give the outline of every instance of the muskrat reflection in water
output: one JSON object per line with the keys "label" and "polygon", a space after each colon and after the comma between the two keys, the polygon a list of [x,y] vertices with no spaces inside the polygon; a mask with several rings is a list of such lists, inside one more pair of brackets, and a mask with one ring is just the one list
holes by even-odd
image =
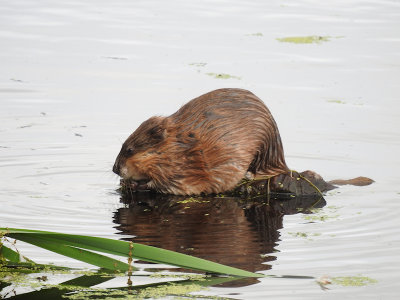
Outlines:
{"label": "muskrat reflection in water", "polygon": [[308,209],[322,207],[327,203],[321,198],[291,198],[283,201],[270,199],[269,203],[264,201],[252,201],[227,197],[222,198],[204,197],[189,198],[151,193],[138,192],[122,196],[122,201],[129,206],[120,208],[114,213],[114,222],[120,225],[116,228],[122,233],[135,236],[132,241],[180,252],[251,271],[257,271],[270,269],[269,265],[264,263],[276,259],[273,254],[279,239],[279,231],[282,227],[282,222],[284,214],[295,214]]}

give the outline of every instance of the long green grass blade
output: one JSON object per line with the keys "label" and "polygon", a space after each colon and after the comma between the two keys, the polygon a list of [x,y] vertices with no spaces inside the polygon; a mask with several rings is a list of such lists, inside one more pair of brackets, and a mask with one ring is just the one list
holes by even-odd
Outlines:
{"label": "long green grass blade", "polygon": [[[122,256],[129,257],[130,246],[133,245],[132,253],[132,257],[145,261],[172,265],[180,267],[208,272],[232,275],[244,277],[264,277],[264,275],[250,272],[235,268],[216,263],[206,260],[168,250],[140,244],[103,238],[78,235],[73,235],[44,231],[9,228],[0,228],[0,231],[13,238],[26,241],[33,244],[36,238],[57,244],[67,245],[73,247],[81,248]],[[32,237],[27,241],[26,236]]]}
{"label": "long green grass blade", "polygon": [[72,246],[63,244],[59,242],[55,239],[47,238],[43,235],[37,236],[38,235],[33,236],[30,234],[17,234],[19,240],[23,241],[48,250],[65,256],[79,260],[92,265],[108,269],[110,270],[127,271],[129,270],[129,265],[118,260],[110,258],[106,256],[96,253],[82,249],[76,248]]}

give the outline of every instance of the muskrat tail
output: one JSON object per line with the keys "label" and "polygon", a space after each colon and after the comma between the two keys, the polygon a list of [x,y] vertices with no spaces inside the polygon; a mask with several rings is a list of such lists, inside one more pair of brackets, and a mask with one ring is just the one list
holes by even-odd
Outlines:
{"label": "muskrat tail", "polygon": [[290,170],[287,165],[285,161],[283,146],[277,125],[273,118],[271,114],[269,117],[269,127],[268,134],[265,138],[264,142],[257,151],[254,158],[249,167],[248,171],[249,171],[258,176],[263,175],[273,176],[289,172]]}

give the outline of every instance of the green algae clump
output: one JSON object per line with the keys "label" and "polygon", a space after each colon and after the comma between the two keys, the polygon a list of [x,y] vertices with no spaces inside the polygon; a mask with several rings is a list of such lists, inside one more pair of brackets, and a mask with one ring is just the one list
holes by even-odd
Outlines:
{"label": "green algae clump", "polygon": [[182,285],[171,283],[168,284],[163,286],[155,287],[149,287],[139,291],[137,295],[139,299],[148,298],[152,297],[155,298],[160,298],[171,295],[178,296],[188,296],[188,294],[194,292],[198,292],[205,288],[197,284],[192,284]]}
{"label": "green algae clump", "polygon": [[171,283],[165,285],[154,287],[149,287],[142,289],[132,291],[115,289],[94,289],[82,290],[72,294],[68,295],[64,295],[63,298],[71,300],[103,299],[145,299],[149,298],[158,299],[162,298],[163,299],[168,296],[183,296],[188,297],[191,292],[197,292],[205,289],[201,286],[196,284],[190,284],[182,285]]}
{"label": "green algae clump", "polygon": [[364,286],[377,283],[377,280],[364,276],[346,276],[342,277],[335,277],[331,278],[332,283],[337,285],[346,286]]}
{"label": "green algae clump", "polygon": [[329,206],[328,208],[327,206],[328,212],[325,208],[325,210],[319,209],[313,209],[309,211],[313,214],[309,214],[303,215],[303,219],[310,222],[318,222],[316,221],[324,222],[333,219],[337,219],[339,216],[339,214],[335,214],[339,208],[340,207],[333,206]]}
{"label": "green algae clump", "polygon": [[208,75],[218,79],[236,79],[240,80],[241,79],[240,77],[227,74],[223,73],[205,73]]}
{"label": "green algae clump", "polygon": [[247,36],[251,36],[262,37],[263,35],[264,34],[260,32],[256,32],[258,33],[247,34]]}
{"label": "green algae clump", "polygon": [[337,100],[333,99],[332,100],[328,100],[327,102],[341,104],[345,104],[347,103],[341,100]]}
{"label": "green algae clump", "polygon": [[199,62],[197,63],[190,63],[189,66],[202,67],[204,67],[208,64],[203,62]]}
{"label": "green algae clump", "polygon": [[329,41],[331,37],[327,36],[319,36],[313,35],[311,36],[295,37],[291,37],[277,38],[278,41],[283,42],[299,44],[307,44],[318,43]]}

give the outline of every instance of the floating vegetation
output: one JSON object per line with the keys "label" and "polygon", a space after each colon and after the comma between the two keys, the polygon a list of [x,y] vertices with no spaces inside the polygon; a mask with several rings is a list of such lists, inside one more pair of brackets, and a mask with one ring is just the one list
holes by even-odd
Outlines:
{"label": "floating vegetation", "polygon": [[199,62],[197,63],[190,63],[189,66],[202,67],[204,67],[208,64],[203,62]]}
{"label": "floating vegetation", "polygon": [[313,35],[311,36],[307,36],[291,37],[277,38],[278,41],[283,42],[299,44],[310,44],[315,43],[319,44],[320,43],[329,41],[332,38],[329,36],[319,36]]}
{"label": "floating vegetation", "polygon": [[223,73],[205,73],[208,75],[218,79],[235,79],[239,80],[242,78],[240,77],[231,75]]}
{"label": "floating vegetation", "polygon": [[145,299],[150,298],[154,299],[161,298],[163,299],[168,296],[183,296],[190,297],[188,294],[192,292],[197,292],[205,288],[197,284],[188,284],[184,285],[172,283],[171,282],[166,284],[160,285],[153,287],[148,287],[133,291],[117,289],[83,289],[74,293],[69,294],[63,296],[63,298],[73,300],[101,299]]}
{"label": "floating vegetation", "polygon": [[[20,275],[17,282],[13,281],[8,281],[3,277],[0,282],[0,291],[5,288],[10,286],[15,287],[22,287],[34,290],[17,296],[26,299],[62,299],[62,298],[74,300],[93,299],[141,299],[150,298],[155,299],[159,298],[164,299],[168,296],[175,296],[192,298],[193,297],[190,293],[208,289],[206,287],[232,281],[238,280],[238,277],[213,277],[209,276],[201,278],[193,277],[194,278],[186,277],[184,273],[182,277],[177,276],[173,277],[173,281],[168,281],[145,284],[129,285],[124,287],[100,288],[95,286],[106,282],[117,277],[118,274],[97,273],[91,272],[90,274],[81,276],[61,283],[57,285],[43,283],[38,279],[46,276],[35,277]],[[9,292],[5,293],[3,297],[15,296],[14,289]],[[195,296],[204,299],[214,299],[213,296],[197,295]],[[7,279],[15,281],[16,276]]]}
{"label": "floating vegetation", "polygon": [[110,56],[105,56],[101,58],[116,60],[128,60],[128,58],[126,57]]}
{"label": "floating vegetation", "polygon": [[30,273],[30,270],[21,268],[17,271],[15,270],[9,269],[3,266],[4,267],[0,267],[0,282],[9,284],[11,285],[12,284],[19,287],[23,287],[38,288],[42,286],[42,284],[36,278],[31,276],[27,276],[27,273]]}
{"label": "floating vegetation", "polygon": [[314,233],[298,232],[288,232],[288,234],[292,235],[294,237],[304,238],[305,239],[312,240],[312,237],[320,236],[322,234],[320,233]]}
{"label": "floating vegetation", "polygon": [[312,213],[313,214],[307,214],[303,215],[303,217],[306,221],[313,222],[318,222],[316,221],[324,222],[331,219],[336,219],[340,216],[337,214],[335,214],[340,207],[334,206],[328,206],[330,207],[326,207],[326,209],[322,209],[318,208],[319,209],[312,209],[308,211]]}
{"label": "floating vegetation", "polygon": [[335,210],[336,211],[342,208],[342,206],[330,205],[326,207],[327,209],[331,210]]}
{"label": "floating vegetation", "polygon": [[196,292],[202,290],[202,286],[196,284],[180,285],[172,283],[169,283],[169,284],[156,287],[149,287],[139,291],[137,295],[139,299],[150,298],[159,298],[167,296],[167,295],[182,296],[186,295],[192,292]]}
{"label": "floating vegetation", "polygon": [[333,99],[332,100],[328,100],[327,102],[332,103],[342,104],[346,104],[347,103],[341,100],[337,100]]}
{"label": "floating vegetation", "polygon": [[252,36],[261,37],[264,35],[260,32],[256,32],[258,33],[247,34],[247,36]]}
{"label": "floating vegetation", "polygon": [[307,215],[303,216],[304,219],[311,222],[315,222],[317,221],[324,222],[330,219],[334,219],[338,217],[340,215],[332,215],[322,214],[319,214],[315,215]]}
{"label": "floating vegetation", "polygon": [[324,222],[328,220],[328,219],[335,218],[334,216],[322,215],[307,215],[309,216],[305,216],[304,219],[311,222],[319,221]]}
{"label": "floating vegetation", "polygon": [[[326,101],[330,103],[343,104],[347,104],[355,106],[362,106],[365,104],[361,102],[351,102],[353,103],[342,101],[343,100],[330,99],[332,100],[328,100]],[[369,184],[364,184],[367,185]],[[350,182],[349,184],[351,184]]]}
{"label": "floating vegetation", "polygon": [[344,286],[364,286],[377,283],[378,281],[374,279],[364,276],[344,276],[342,277],[335,277],[331,278],[331,282],[334,284]]}
{"label": "floating vegetation", "polygon": [[308,237],[308,233],[302,232],[289,232],[287,233],[295,237],[299,237],[306,238]]}
{"label": "floating vegetation", "polygon": [[332,196],[342,193],[338,190],[332,190],[334,191],[330,191],[325,194],[328,196]]}
{"label": "floating vegetation", "polygon": [[352,276],[334,277],[330,278],[329,276],[325,275],[315,281],[320,285],[323,290],[327,290],[330,289],[326,286],[332,284],[339,285],[347,287],[357,287],[364,286],[377,283],[378,281],[374,279],[364,276]]}
{"label": "floating vegetation", "polygon": [[203,281],[210,277],[209,275],[201,274],[193,274],[189,273],[185,274],[171,274],[165,273],[157,272],[152,274],[148,277],[153,278],[175,278],[188,280],[192,280]]}

